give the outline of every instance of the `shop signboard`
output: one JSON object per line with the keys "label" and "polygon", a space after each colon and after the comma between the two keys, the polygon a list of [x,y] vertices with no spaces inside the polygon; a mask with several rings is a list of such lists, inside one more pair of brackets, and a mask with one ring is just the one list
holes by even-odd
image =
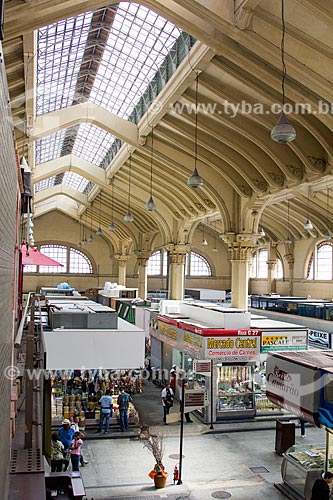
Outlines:
{"label": "shop signboard", "polygon": [[194,358],[200,359],[202,356],[204,340],[201,336],[191,332],[183,330],[183,350]]}
{"label": "shop signboard", "polygon": [[200,409],[204,407],[209,405],[208,392],[204,389],[185,389],[184,402],[184,412],[189,412]]}
{"label": "shop signboard", "polygon": [[307,350],[307,332],[305,329],[304,332],[300,331],[293,332],[291,331],[270,331],[262,331],[261,350],[263,352],[274,351]]}
{"label": "shop signboard", "polygon": [[193,369],[194,373],[207,376],[211,376],[211,360],[194,360],[193,365]]}
{"label": "shop signboard", "polygon": [[268,355],[266,367],[266,394],[269,400],[275,404],[316,425],[317,425],[320,399],[321,382],[320,380],[321,374],[311,357],[311,353],[306,351],[296,352],[286,353],[276,353]]}
{"label": "shop signboard", "polygon": [[180,349],[182,342],[182,338],[181,332],[177,326],[177,322],[165,322],[158,319],[153,328],[150,329],[150,334],[154,337],[163,342],[175,348]]}
{"label": "shop signboard", "polygon": [[312,347],[322,349],[329,349],[331,344],[330,343],[330,334],[326,332],[315,330],[309,329],[308,334],[308,343],[309,347]]}
{"label": "shop signboard", "polygon": [[206,345],[205,348],[205,357],[221,361],[229,362],[253,362],[258,360],[260,355],[260,330],[221,330],[218,336],[209,336],[205,338]]}

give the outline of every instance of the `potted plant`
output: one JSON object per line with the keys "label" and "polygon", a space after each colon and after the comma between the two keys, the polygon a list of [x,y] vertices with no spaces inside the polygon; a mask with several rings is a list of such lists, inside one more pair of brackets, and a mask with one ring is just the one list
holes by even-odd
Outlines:
{"label": "potted plant", "polygon": [[157,434],[150,434],[149,430],[145,430],[147,431],[141,433],[140,438],[141,442],[143,443],[143,447],[148,449],[152,454],[156,462],[153,469],[148,473],[149,477],[153,479],[156,488],[161,488],[165,487],[168,475],[163,464],[163,452],[164,454],[163,440],[161,436]]}

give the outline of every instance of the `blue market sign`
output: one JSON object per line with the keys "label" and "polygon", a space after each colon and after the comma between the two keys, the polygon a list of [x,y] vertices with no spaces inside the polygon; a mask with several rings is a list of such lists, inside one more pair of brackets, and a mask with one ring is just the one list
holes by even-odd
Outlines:
{"label": "blue market sign", "polygon": [[330,347],[330,334],[326,332],[314,330],[309,329],[308,336],[308,343],[309,347],[312,347],[324,349],[329,349]]}

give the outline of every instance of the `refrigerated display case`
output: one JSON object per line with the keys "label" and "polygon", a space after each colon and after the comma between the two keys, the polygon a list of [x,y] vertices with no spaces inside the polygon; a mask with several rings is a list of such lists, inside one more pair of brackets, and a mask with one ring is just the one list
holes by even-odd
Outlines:
{"label": "refrigerated display case", "polygon": [[283,484],[277,485],[288,497],[288,492],[292,494],[294,498],[301,500],[310,500],[312,487],[316,479],[320,478],[324,468],[326,452],[324,445],[307,445],[297,445],[293,446],[287,450],[284,456],[281,468],[281,472]]}
{"label": "refrigerated display case", "polygon": [[255,414],[255,405],[253,387],[254,366],[248,365],[231,365],[229,366],[217,366],[218,373],[217,384],[217,398],[216,405],[217,419],[253,417]]}

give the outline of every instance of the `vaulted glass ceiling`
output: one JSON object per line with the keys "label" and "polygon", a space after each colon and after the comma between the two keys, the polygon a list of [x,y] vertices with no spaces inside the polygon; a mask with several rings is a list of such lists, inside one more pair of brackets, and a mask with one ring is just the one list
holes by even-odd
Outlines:
{"label": "vaulted glass ceiling", "polygon": [[[38,30],[38,42],[36,113],[40,115],[89,100],[123,118],[128,119],[163,62],[181,34],[180,30],[171,23],[143,6],[124,2],[65,20]],[[105,158],[116,138],[112,135],[90,124],[83,123],[43,138],[36,142],[36,165],[72,153],[105,169]],[[75,188],[83,192],[89,183],[71,171],[66,174],[60,174],[36,185],[36,191],[61,183]]]}

